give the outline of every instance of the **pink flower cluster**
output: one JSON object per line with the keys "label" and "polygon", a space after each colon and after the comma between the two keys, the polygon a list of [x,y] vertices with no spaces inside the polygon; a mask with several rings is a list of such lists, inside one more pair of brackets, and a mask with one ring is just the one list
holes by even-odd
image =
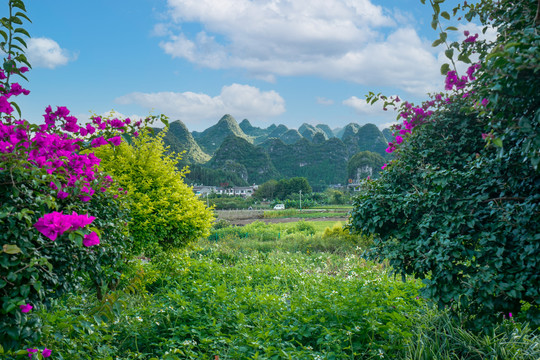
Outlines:
{"label": "pink flower cluster", "polygon": [[[434,99],[425,102],[420,106],[414,106],[408,102],[404,102],[401,107],[400,117],[404,119],[402,124],[395,125],[393,134],[395,141],[389,143],[386,152],[391,153],[397,149],[396,145],[400,144],[404,141],[404,137],[412,133],[413,128],[426,122],[429,117],[433,114],[432,108],[441,106],[446,103],[447,104],[451,102],[449,96],[444,99],[442,94],[436,94]],[[461,90],[465,88],[467,83],[476,79],[474,75],[477,70],[481,67],[479,63],[470,66],[467,70],[467,74],[458,78],[457,71],[449,71],[446,76],[445,83],[445,90]],[[483,99],[480,104],[485,107],[488,103],[488,99]],[[469,93],[464,93],[462,97],[465,98],[469,96]],[[385,163],[382,168],[383,170],[388,166]]]}
{"label": "pink flower cluster", "polygon": [[[396,145],[401,144],[404,140],[404,136],[407,136],[412,133],[413,128],[421,124],[425,123],[427,118],[433,114],[433,111],[429,109],[442,100],[442,97],[437,97],[437,101],[433,100],[425,103],[421,106],[414,106],[408,102],[403,102],[402,109],[400,116],[404,119],[402,124],[395,125],[394,128],[395,132],[393,134],[395,141],[389,143],[386,152],[391,153],[396,150]],[[382,169],[386,168],[386,163]]]}
{"label": "pink flower cluster", "polygon": [[466,31],[465,29],[464,34],[466,37],[467,38],[463,41],[466,43],[475,43],[479,36],[477,33],[473,36],[469,36],[470,34],[470,33],[467,29]]}
{"label": "pink flower cluster", "polygon": [[31,311],[33,307],[31,304],[27,304],[23,305],[20,305],[21,312],[23,313],[27,313]]}
{"label": "pink flower cluster", "polygon": [[[80,215],[74,212],[69,216],[59,212],[53,212],[44,215],[33,225],[37,230],[52,241],[55,241],[57,237],[67,231],[72,232],[91,224],[95,217],[89,216],[86,214]],[[88,247],[99,244],[99,238],[95,232],[84,236],[83,244]]]}

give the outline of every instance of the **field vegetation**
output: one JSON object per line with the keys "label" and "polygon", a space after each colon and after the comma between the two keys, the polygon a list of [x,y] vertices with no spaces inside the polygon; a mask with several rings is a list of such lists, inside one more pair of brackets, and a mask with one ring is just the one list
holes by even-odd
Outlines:
{"label": "field vegetation", "polygon": [[35,314],[43,323],[43,341],[53,348],[58,359],[214,359],[298,359],[537,359],[540,354],[537,336],[528,328],[513,319],[506,320],[487,334],[478,335],[463,328],[460,324],[419,296],[422,282],[409,278],[405,281],[392,275],[387,264],[367,261],[362,257],[363,249],[373,241],[369,237],[348,234],[340,223],[301,222],[269,225],[258,222],[244,227],[226,227],[215,229],[209,238],[200,240],[187,249],[171,251],[149,259],[132,259],[123,273],[119,288],[108,295],[105,301],[97,301],[91,290],[83,288],[54,302],[53,306]]}

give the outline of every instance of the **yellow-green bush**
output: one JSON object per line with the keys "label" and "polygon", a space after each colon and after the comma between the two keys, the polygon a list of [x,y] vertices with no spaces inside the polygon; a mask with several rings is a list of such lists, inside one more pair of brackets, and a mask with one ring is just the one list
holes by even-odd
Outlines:
{"label": "yellow-green bush", "polygon": [[[213,214],[194,194],[192,190],[183,180],[187,170],[178,171],[176,165],[180,157],[167,155],[163,141],[166,131],[162,131],[154,138],[147,133],[143,133],[129,144],[124,142],[118,147],[105,146],[96,150],[96,155],[102,160],[100,166],[107,172],[111,173],[122,187],[119,191],[120,196],[128,196],[132,218],[129,223],[130,232],[134,240],[133,249],[135,253],[153,254],[163,248],[174,246],[182,246],[202,236],[207,236],[214,220]],[[128,195],[122,195],[125,190]]]}

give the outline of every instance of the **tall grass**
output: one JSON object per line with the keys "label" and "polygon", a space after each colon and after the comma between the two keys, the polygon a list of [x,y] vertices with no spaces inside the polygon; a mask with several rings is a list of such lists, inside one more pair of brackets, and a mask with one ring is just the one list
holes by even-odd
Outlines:
{"label": "tall grass", "polygon": [[412,360],[430,360],[434,359],[445,360],[463,359],[472,360],[536,360],[540,359],[540,336],[526,325],[507,320],[485,333],[474,333],[462,327],[459,321],[451,317],[445,312],[431,310],[426,312],[425,316],[413,331],[405,357]]}

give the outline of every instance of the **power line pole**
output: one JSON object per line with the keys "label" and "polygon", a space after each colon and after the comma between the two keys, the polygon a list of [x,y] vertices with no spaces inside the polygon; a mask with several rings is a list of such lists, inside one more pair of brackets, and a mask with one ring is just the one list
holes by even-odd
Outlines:
{"label": "power line pole", "polygon": [[302,205],[301,200],[302,190],[299,190],[300,200],[300,210],[302,210]]}

